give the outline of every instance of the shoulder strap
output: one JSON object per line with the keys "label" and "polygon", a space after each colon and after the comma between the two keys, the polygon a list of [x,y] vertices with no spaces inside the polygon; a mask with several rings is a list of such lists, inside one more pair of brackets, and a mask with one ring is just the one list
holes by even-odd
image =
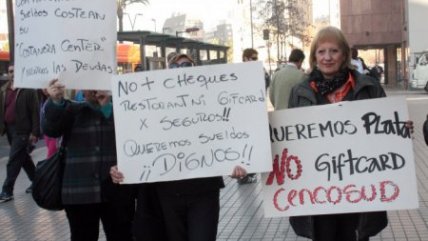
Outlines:
{"label": "shoulder strap", "polygon": [[66,131],[62,137],[61,144],[61,146],[59,147],[64,148],[65,148],[69,139],[71,130],[67,130],[69,131]]}

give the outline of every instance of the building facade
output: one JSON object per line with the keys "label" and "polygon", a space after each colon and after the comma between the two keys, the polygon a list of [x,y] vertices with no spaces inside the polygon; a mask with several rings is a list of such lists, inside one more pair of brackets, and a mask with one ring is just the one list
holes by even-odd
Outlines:
{"label": "building facade", "polygon": [[406,50],[407,44],[407,33],[406,0],[388,0],[387,5],[385,0],[340,0],[341,27],[351,46],[361,49],[380,49],[383,56],[385,71],[385,84],[393,86],[400,84],[407,86]]}

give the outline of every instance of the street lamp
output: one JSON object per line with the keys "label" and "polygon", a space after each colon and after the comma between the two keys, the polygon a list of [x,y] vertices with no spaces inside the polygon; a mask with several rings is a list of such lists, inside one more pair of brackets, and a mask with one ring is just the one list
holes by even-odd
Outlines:
{"label": "street lamp", "polygon": [[151,19],[154,23],[154,32],[158,32],[156,30],[156,19],[153,18]]}
{"label": "street lamp", "polygon": [[143,14],[139,13],[135,14],[134,17],[133,21],[132,21],[129,13],[124,13],[124,15],[127,15],[130,22],[132,31],[134,31],[134,29],[137,17],[139,16],[143,16]]}

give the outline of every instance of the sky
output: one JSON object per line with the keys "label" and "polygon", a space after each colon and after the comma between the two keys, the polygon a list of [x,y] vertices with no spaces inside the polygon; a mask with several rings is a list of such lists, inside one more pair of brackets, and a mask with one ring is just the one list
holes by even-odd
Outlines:
{"label": "sky", "polygon": [[[233,12],[233,7],[238,0],[156,0],[149,0],[151,4],[145,5],[139,4],[135,4],[125,10],[131,17],[125,16],[124,22],[126,30],[131,30],[131,22],[135,21],[134,30],[149,30],[154,31],[154,26],[156,21],[156,27],[158,32],[161,32],[164,21],[174,13],[186,13],[202,20],[206,29],[214,28],[220,21],[228,18]],[[313,0],[314,12],[314,18],[321,15],[328,15],[328,6],[329,0]],[[259,1],[257,0],[252,0],[253,4]],[[243,0],[247,2],[251,0]]]}
{"label": "sky", "polygon": [[[130,17],[130,19],[126,14],[124,21],[126,31],[127,30],[131,30],[131,22],[135,21],[134,29],[137,30],[149,30],[154,31],[156,21],[156,31],[161,32],[164,21],[174,13],[184,13],[191,14],[203,21],[207,29],[214,28],[219,22],[219,21],[227,19],[230,14],[233,14],[233,6],[237,0],[153,0],[149,0],[151,4],[145,5],[139,4],[135,4],[128,8],[126,10]],[[324,14],[325,16],[328,12],[328,0],[313,0],[314,11],[315,17]],[[2,19],[6,20],[5,11],[5,0],[0,0],[0,28],[0,32],[7,32],[7,23]],[[253,3],[259,0],[252,0]]]}
{"label": "sky", "polygon": [[[232,7],[237,0],[158,0],[149,0],[150,4],[147,5],[137,4],[132,5],[126,9],[132,19],[130,21],[126,15],[123,23],[129,28],[126,30],[131,30],[130,22],[133,22],[135,16],[137,16],[135,22],[134,30],[138,30],[139,28],[154,31],[154,21],[151,19],[155,19],[157,31],[161,32],[164,21],[174,13],[184,13],[189,14],[194,17],[200,19],[204,22],[205,28],[209,29],[215,27],[219,21],[227,18],[228,14],[232,11]],[[143,16],[137,15],[138,14],[142,14]]]}

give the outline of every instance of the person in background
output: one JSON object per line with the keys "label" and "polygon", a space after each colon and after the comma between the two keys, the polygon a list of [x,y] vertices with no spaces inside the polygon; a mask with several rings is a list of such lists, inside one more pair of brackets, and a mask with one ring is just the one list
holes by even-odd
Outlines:
{"label": "person in background", "polygon": [[134,69],[134,72],[139,72],[143,71],[142,65],[141,64],[137,64]]}
{"label": "person in background", "polygon": [[[361,74],[351,66],[350,48],[341,30],[330,26],[320,30],[315,37],[311,45],[309,61],[312,71],[306,79],[292,89],[289,101],[289,108],[308,106],[321,105],[343,101],[355,101],[367,99],[386,97],[385,92],[378,82],[366,75]],[[324,215],[291,217],[290,222],[293,228],[298,235],[310,238],[316,241],[368,241],[370,236],[373,236],[380,232],[388,224],[387,217],[385,210],[378,212],[334,214]],[[413,133],[413,122],[407,121],[407,126]]]}
{"label": "person in background", "polygon": [[[258,53],[255,49],[251,48],[246,48],[248,49],[244,49],[242,56],[242,61],[244,62],[253,61],[257,61],[258,59]],[[265,89],[267,90],[270,84],[271,79],[269,75],[265,69],[264,68],[264,72],[265,76],[264,75],[265,83]]]}
{"label": "person in background", "polygon": [[359,73],[364,74],[369,74],[369,70],[367,66],[362,58],[358,56],[358,50],[355,48],[351,48],[351,64]]}
{"label": "person in background", "polygon": [[99,225],[101,220],[107,241],[132,241],[132,225],[135,209],[135,194],[132,186],[113,184],[109,174],[110,168],[117,163],[113,111],[110,94],[106,91],[96,91],[84,90],[85,102],[75,102],[64,99],[64,86],[56,80],[51,80],[47,89],[49,96],[45,108],[45,114],[42,121],[43,132],[48,136],[55,138],[62,136],[66,144],[66,154],[62,190],[62,200],[69,224],[72,241],[97,241],[99,236]]}
{"label": "person in background", "polygon": [[299,49],[293,49],[290,54],[289,58],[289,62],[280,70],[274,74],[271,85],[269,90],[269,94],[270,100],[272,104],[275,108],[277,110],[288,108],[288,101],[292,87],[301,82],[305,78],[305,74],[301,69],[302,64],[305,58],[303,51]]}
{"label": "person in background", "polygon": [[84,94],[83,90],[76,90],[75,94],[73,100],[74,98],[74,101],[80,102],[84,102],[85,100]]}
{"label": "person in background", "polygon": [[[244,49],[242,56],[242,61],[244,62],[253,61],[257,61],[258,59],[258,53],[255,49],[251,48],[246,48],[248,49]],[[237,180],[238,184],[243,184],[256,183],[257,181],[257,177],[256,173],[249,173],[244,177],[240,178]],[[265,74],[264,78],[265,84],[265,89],[267,90],[270,84],[270,77],[266,70],[264,68],[264,74]]]}
{"label": "person in background", "polygon": [[380,82],[382,77],[382,75],[384,71],[382,67],[380,66],[378,62],[376,62],[375,66],[373,66],[370,70],[370,71],[369,75],[374,78],[378,81]]}
{"label": "person in background", "polygon": [[[165,225],[167,240],[172,241],[216,241],[220,207],[220,189],[225,186],[221,176],[217,177],[198,178],[183,180],[152,183],[156,190],[157,197],[160,202],[160,206],[162,213],[163,221]],[[176,68],[193,67],[194,63],[191,57],[185,54],[177,54],[170,59],[168,67],[171,69]],[[115,167],[111,168],[110,175],[115,183],[119,183],[123,181],[124,175]],[[246,170],[237,165],[232,172],[232,178],[239,178],[246,175]]]}
{"label": "person in background", "polygon": [[175,52],[171,52],[167,55],[166,60],[166,67],[169,67],[167,66],[168,64],[171,60],[173,58],[179,53]]}
{"label": "person in background", "polygon": [[[47,153],[46,158],[48,158],[55,154],[57,151],[59,142],[61,138],[52,138],[46,135],[43,134],[45,133],[41,133],[45,142],[47,150]],[[48,99],[48,94],[46,89],[41,89],[43,90],[39,90],[40,110],[40,120],[44,119],[43,118],[44,113],[44,109]]]}
{"label": "person in background", "polygon": [[[22,167],[31,181],[34,179],[35,169],[35,165],[29,153],[31,150],[31,146],[35,144],[40,136],[40,110],[38,94],[36,90],[28,89],[22,89],[14,88],[13,84],[14,80],[14,65],[8,66],[8,82],[1,87],[0,96],[0,135],[6,134],[10,147],[9,159],[7,165],[6,176],[0,196],[0,202],[6,202],[13,199],[14,185]],[[32,185],[26,189],[26,193],[32,193]]]}

